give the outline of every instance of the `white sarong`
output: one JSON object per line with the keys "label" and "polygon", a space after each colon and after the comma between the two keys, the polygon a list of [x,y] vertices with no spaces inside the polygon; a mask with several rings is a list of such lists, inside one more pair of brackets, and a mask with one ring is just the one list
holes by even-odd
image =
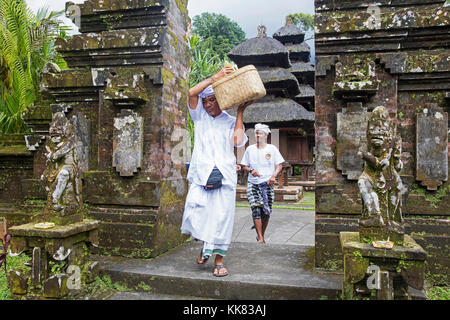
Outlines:
{"label": "white sarong", "polygon": [[235,206],[236,188],[226,184],[218,189],[208,191],[204,190],[202,186],[192,183],[187,196],[181,229],[181,233],[190,235],[194,238],[205,242],[203,252],[204,257],[214,254],[218,254],[225,256],[229,246],[231,243],[234,219],[235,211]]}

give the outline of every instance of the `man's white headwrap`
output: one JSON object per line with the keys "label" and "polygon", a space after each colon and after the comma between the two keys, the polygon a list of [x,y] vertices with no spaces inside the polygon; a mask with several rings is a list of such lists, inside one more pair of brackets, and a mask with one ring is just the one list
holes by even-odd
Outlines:
{"label": "man's white headwrap", "polygon": [[207,87],[198,95],[200,99],[203,99],[215,94],[214,89],[213,91],[212,85],[211,85]]}
{"label": "man's white headwrap", "polygon": [[267,135],[271,132],[268,126],[264,124],[259,123],[255,125],[255,131],[262,131]]}

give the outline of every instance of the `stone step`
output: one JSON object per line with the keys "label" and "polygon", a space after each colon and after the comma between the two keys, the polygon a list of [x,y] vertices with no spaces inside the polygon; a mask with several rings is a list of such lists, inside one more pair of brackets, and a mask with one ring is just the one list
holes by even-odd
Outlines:
{"label": "stone step", "polygon": [[118,254],[136,258],[148,258],[151,254],[151,237],[157,218],[157,210],[150,207],[127,207],[100,205],[91,205],[89,208],[89,217],[98,220],[102,222],[99,229],[99,246],[92,251],[97,254]]}
{"label": "stone step", "polygon": [[145,208],[121,208],[115,207],[91,206],[90,209],[90,213],[89,213],[91,217],[105,222],[111,222],[134,223],[144,223],[153,224],[156,222],[157,214],[157,210]]}
{"label": "stone step", "polygon": [[117,292],[106,299],[107,300],[215,300],[213,299],[205,298],[190,296],[170,295],[164,294],[159,294],[143,292],[129,291],[131,292]]}
{"label": "stone step", "polygon": [[269,299],[336,299],[341,291],[342,274],[319,274],[307,269],[312,263],[308,259],[308,252],[313,247],[270,244],[260,244],[256,243],[232,243],[225,260],[229,275],[225,277],[217,278],[212,275],[214,265],[212,259],[203,265],[197,265],[196,258],[201,249],[202,242],[192,242],[186,243],[152,260],[130,259],[120,257],[94,256],[96,260],[100,262],[100,273],[110,276],[112,280],[137,291],[141,288],[151,288],[151,294],[186,296],[191,296],[215,299],[254,299],[258,300]]}

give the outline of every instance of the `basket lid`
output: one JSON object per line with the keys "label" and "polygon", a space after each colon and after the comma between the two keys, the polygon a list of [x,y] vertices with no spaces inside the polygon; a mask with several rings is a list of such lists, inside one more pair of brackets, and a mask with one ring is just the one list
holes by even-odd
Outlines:
{"label": "basket lid", "polygon": [[213,89],[219,85],[232,79],[246,72],[251,71],[257,71],[256,67],[253,65],[247,65],[235,71],[220,79],[213,83],[212,88],[213,86]]}

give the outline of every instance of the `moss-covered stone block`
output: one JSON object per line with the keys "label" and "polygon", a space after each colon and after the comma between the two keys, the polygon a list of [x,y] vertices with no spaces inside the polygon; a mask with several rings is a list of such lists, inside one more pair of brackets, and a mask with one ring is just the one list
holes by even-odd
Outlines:
{"label": "moss-covered stone block", "polygon": [[63,274],[57,274],[47,279],[43,284],[43,293],[45,297],[50,298],[62,298],[68,294],[69,290],[67,286],[68,276],[69,275]]}
{"label": "moss-covered stone block", "polygon": [[13,294],[23,295],[27,293],[28,289],[28,277],[20,272],[16,270],[12,270],[9,272],[8,279],[8,283],[10,291]]}
{"label": "moss-covered stone block", "polygon": [[369,263],[369,259],[362,257],[358,251],[354,251],[352,254],[348,254],[344,255],[344,277],[345,277],[344,281],[349,283],[354,284],[360,281],[365,277]]}
{"label": "moss-covered stone block", "polygon": [[[390,300],[391,298],[400,299],[411,298],[407,288],[410,286],[418,290],[424,290],[424,277],[426,253],[413,239],[405,234],[405,244],[402,246],[395,245],[393,249],[382,249],[373,247],[371,244],[359,241],[360,237],[359,232],[340,232],[340,238],[344,259],[344,271],[343,298],[352,299],[356,297],[362,298],[370,294],[371,298],[386,300]],[[368,288],[368,276],[377,278],[381,287],[375,288],[375,293],[373,296],[373,288]],[[368,274],[370,267],[374,270],[378,270],[378,274]]]}

